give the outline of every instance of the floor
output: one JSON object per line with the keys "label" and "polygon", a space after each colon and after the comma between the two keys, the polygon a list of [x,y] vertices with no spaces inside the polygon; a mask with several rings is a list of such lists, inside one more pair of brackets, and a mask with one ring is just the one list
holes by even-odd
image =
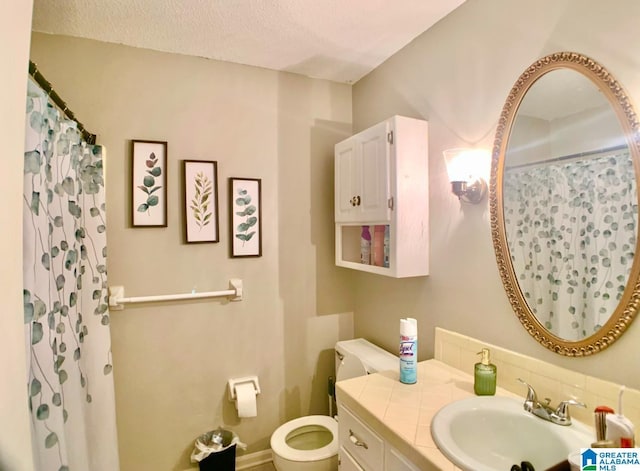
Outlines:
{"label": "floor", "polygon": [[249,469],[249,470],[246,471],[275,471],[275,468],[272,462],[269,462]]}

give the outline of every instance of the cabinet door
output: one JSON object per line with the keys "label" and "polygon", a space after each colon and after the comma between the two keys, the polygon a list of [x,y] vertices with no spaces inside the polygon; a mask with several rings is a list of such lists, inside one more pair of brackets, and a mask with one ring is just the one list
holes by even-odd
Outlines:
{"label": "cabinet door", "polygon": [[390,147],[388,141],[388,122],[383,122],[335,145],[335,222],[384,222],[389,220],[390,216],[389,202],[390,194],[389,168],[390,164]]}
{"label": "cabinet door", "polygon": [[421,471],[414,465],[406,458],[395,449],[388,446],[385,452],[385,471]]}
{"label": "cabinet door", "polygon": [[359,211],[357,203],[361,201],[358,200],[361,184],[361,158],[356,139],[350,138],[335,145],[335,220],[342,222],[355,220]]}
{"label": "cabinet door", "polygon": [[388,141],[388,122],[383,122],[361,133],[359,140],[360,151],[362,156],[361,167],[361,209],[362,221],[369,222],[383,222],[389,220],[390,208],[389,210],[390,187],[389,175],[390,145]]}

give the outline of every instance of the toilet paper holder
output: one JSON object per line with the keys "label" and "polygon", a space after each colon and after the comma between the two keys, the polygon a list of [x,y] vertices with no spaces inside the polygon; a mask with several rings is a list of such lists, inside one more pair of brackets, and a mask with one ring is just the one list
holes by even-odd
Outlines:
{"label": "toilet paper holder", "polygon": [[229,400],[234,403],[237,399],[236,386],[247,383],[252,383],[254,387],[257,396],[261,392],[257,376],[246,376],[248,377],[234,378],[228,380],[229,395]]}

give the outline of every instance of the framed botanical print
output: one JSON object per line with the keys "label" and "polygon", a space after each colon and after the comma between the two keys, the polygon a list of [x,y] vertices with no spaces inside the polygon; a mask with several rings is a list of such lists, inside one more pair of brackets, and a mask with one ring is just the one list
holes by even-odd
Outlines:
{"label": "framed botanical print", "polygon": [[132,227],[167,227],[167,141],[154,141],[132,140],[132,166],[131,170],[132,180]]}
{"label": "framed botanical print", "polygon": [[252,178],[239,178],[231,177],[229,181],[230,228],[230,251],[231,257],[260,257],[262,253],[261,212],[261,180]]}
{"label": "framed botanical print", "polygon": [[183,165],[184,189],[184,216],[185,238],[187,243],[219,242],[218,186],[217,181],[217,161],[184,160]]}

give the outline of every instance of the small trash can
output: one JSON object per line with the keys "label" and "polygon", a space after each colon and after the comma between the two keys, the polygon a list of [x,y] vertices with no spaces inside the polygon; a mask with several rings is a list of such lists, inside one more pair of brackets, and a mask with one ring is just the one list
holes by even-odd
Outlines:
{"label": "small trash can", "polygon": [[198,462],[200,471],[235,471],[236,446],[246,447],[246,445],[240,442],[238,437],[234,432],[218,427],[216,430],[208,432],[199,436],[196,440],[194,449],[191,455],[191,462]]}

